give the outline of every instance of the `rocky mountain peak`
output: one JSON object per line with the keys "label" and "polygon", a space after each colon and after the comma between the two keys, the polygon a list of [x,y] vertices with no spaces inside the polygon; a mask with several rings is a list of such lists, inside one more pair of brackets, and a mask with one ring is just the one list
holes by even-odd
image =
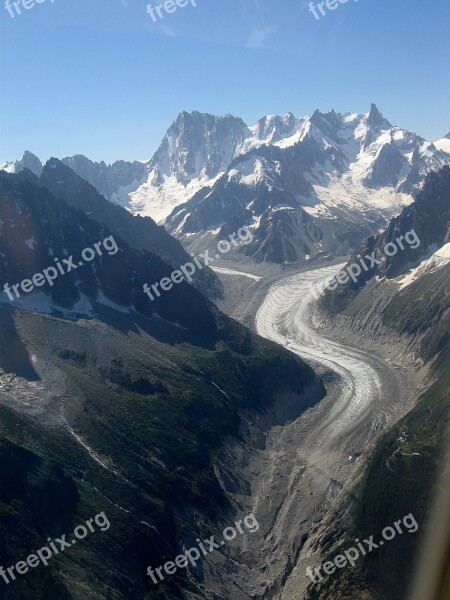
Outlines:
{"label": "rocky mountain peak", "polygon": [[145,164],[137,161],[132,162],[118,161],[107,165],[104,161],[98,162],[94,162],[83,155],[73,155],[75,156],[63,158],[62,162],[92,185],[106,198],[123,205],[123,197],[127,197],[126,194],[129,187],[137,186],[145,181],[147,176],[147,169]]}
{"label": "rocky mountain peak", "polygon": [[39,158],[30,151],[26,150],[20,160],[16,160],[14,164],[14,171],[17,173],[21,171],[26,168],[33,172],[38,178],[41,175],[43,166]]}
{"label": "rocky mountain peak", "polygon": [[372,127],[380,127],[384,125],[390,127],[390,123],[386,120],[382,114],[374,103],[372,103],[370,111],[368,114],[367,121],[368,125]]}
{"label": "rocky mountain peak", "polygon": [[296,128],[297,120],[293,114],[290,112],[282,116],[276,115],[270,115],[262,117],[258,120],[255,129],[255,133],[260,140],[267,140],[271,143],[275,143],[285,137],[294,133]]}
{"label": "rocky mountain peak", "polygon": [[242,119],[228,115],[221,117],[195,111],[191,113],[183,111],[172,124],[168,130],[159,148],[149,164],[149,171],[155,169],[155,182],[162,184],[165,176],[170,177],[175,177],[178,182],[186,185],[195,178],[212,178],[226,169],[234,156],[236,149],[250,133],[248,128]]}

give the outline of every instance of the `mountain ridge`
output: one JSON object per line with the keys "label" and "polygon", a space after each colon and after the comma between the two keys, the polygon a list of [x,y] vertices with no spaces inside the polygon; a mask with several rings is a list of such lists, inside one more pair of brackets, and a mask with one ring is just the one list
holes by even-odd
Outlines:
{"label": "mountain ridge", "polygon": [[[255,125],[247,126],[241,118],[231,115],[217,116],[206,113],[182,111],[171,124],[158,148],[150,160],[133,162],[118,160],[113,163],[95,162],[80,154],[60,159],[95,187],[108,199],[121,203],[118,192],[122,188],[135,185],[136,190],[127,192],[134,195],[140,185],[137,180],[146,175],[147,168],[148,181],[153,178],[155,184],[160,186],[164,184],[164,177],[176,176],[178,183],[189,184],[203,175],[204,183],[213,179],[221,172],[225,172],[231,161],[248,150],[266,145],[290,145],[301,140],[311,125],[322,128],[325,135],[333,133],[332,128],[343,121],[356,120],[360,123],[365,117],[368,127],[406,132],[405,130],[392,125],[382,114],[373,102],[369,112],[365,114],[349,113],[340,114],[332,110],[325,114],[318,109],[310,115],[295,117],[292,112],[285,115],[268,115],[259,118]],[[27,150],[24,157],[15,163],[5,163],[0,168],[20,170],[28,162],[40,160]],[[225,139],[231,145],[227,148],[217,148],[217,143],[222,143]],[[203,156],[192,157],[194,153],[203,146]],[[408,132],[420,142],[425,143],[425,139]],[[364,138],[364,144],[369,144],[370,136]],[[208,149],[217,155],[208,155]],[[449,139],[450,133],[442,139]],[[151,173],[155,168],[157,173]]]}
{"label": "mountain ridge", "polygon": [[426,174],[450,164],[450,149],[444,139],[434,143],[390,123],[373,103],[368,113],[363,114],[314,111],[311,115],[296,117],[291,113],[261,117],[255,125],[247,126],[242,119],[229,115],[219,117],[196,111],[182,111],[169,128],[153,157],[144,163],[117,162],[108,167],[79,156],[62,159],[108,198],[135,214],[152,216],[178,238],[190,253],[208,249],[222,236],[243,226],[250,228],[254,237],[252,245],[240,250],[240,259],[259,262],[300,263],[329,256],[344,257],[363,239],[383,228],[406,205],[410,204],[422,186]]}
{"label": "mountain ridge", "polygon": [[[359,262],[358,257],[372,255],[375,261],[361,272],[356,281],[350,281],[334,290],[327,289],[321,301],[321,307],[335,314],[344,311],[355,302],[366,285],[374,283],[375,279],[379,282],[401,280],[410,271],[417,271],[418,267],[425,264],[434,254],[450,242],[450,167],[446,167],[437,173],[432,172],[427,176],[424,187],[419,193],[412,204],[404,208],[400,215],[392,219],[389,225],[383,232],[364,241],[357,249],[347,263],[347,267]],[[412,231],[417,239],[415,246],[404,244],[404,248],[397,246],[397,251],[391,255],[387,251],[388,244],[396,244],[396,240]]]}

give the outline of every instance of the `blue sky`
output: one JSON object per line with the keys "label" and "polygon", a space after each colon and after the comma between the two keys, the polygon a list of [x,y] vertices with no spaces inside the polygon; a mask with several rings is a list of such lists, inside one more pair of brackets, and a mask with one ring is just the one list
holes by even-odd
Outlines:
{"label": "blue sky", "polygon": [[27,148],[44,160],[81,153],[95,160],[140,159],[150,158],[171,122],[181,110],[196,110],[217,114],[233,113],[252,125],[260,115],[293,112],[296,116],[333,108],[341,112],[367,112],[373,100],[391,122],[434,140],[450,131],[450,3],[446,0],[350,0],[317,21],[308,10],[308,0],[197,0],[154,23],[146,11],[147,0],[45,0],[11,19],[0,0],[1,54],[0,162],[17,158]]}

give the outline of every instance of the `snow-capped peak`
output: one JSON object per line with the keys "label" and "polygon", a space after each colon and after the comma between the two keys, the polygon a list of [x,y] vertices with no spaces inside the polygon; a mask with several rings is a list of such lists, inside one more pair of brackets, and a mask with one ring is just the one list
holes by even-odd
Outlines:
{"label": "snow-capped peak", "polygon": [[450,153],[450,131],[448,134],[441,139],[434,142],[434,146],[438,149],[444,152],[449,153]]}
{"label": "snow-capped peak", "polygon": [[0,169],[10,173],[17,173],[27,168],[31,171],[38,177],[40,176],[42,172],[43,166],[39,158],[28,150],[26,150],[23,155],[21,159],[19,159],[14,162],[7,162],[1,165],[0,164]]}

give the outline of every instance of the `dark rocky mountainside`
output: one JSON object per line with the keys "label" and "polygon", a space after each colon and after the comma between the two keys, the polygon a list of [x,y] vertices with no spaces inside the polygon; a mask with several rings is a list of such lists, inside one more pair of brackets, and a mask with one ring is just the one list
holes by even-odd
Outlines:
{"label": "dark rocky mountainside", "polygon": [[[366,539],[371,535],[379,536],[384,527],[405,515],[412,514],[421,527],[415,540],[412,536],[399,536],[383,548],[383,552],[374,552],[360,559],[356,569],[339,571],[322,585],[310,588],[308,600],[363,598],[367,600],[407,600],[420,547],[447,445],[450,416],[450,254],[448,250],[450,219],[450,169],[446,166],[438,173],[430,173],[423,190],[412,205],[404,209],[400,216],[392,220],[386,231],[362,245],[349,263],[355,262],[360,254],[375,252],[383,263],[370,271],[361,282],[340,285],[337,290],[327,291],[321,302],[321,319],[346,333],[355,332],[359,339],[385,353],[388,361],[397,354],[416,360],[416,369],[423,373],[414,408],[380,440],[373,452],[361,482],[353,491],[354,501],[352,507],[342,506],[333,519],[333,530],[324,544],[323,553],[334,555],[345,540]],[[422,244],[415,249],[406,249],[391,257],[383,251],[386,245],[412,229],[416,231]],[[391,565],[396,563],[396,572],[392,572]]]}
{"label": "dark rocky mountainside", "polygon": [[61,159],[63,163],[69,167],[76,173],[97,189],[99,193],[109,200],[116,198],[118,203],[120,203],[120,199],[117,194],[121,188],[128,188],[132,189],[145,181],[147,173],[147,169],[145,163],[137,161],[129,162],[120,160],[108,165],[104,162],[94,162],[82,155],[76,155]]}
{"label": "dark rocky mountainside", "polygon": [[[253,234],[253,242],[240,249],[241,253],[258,262],[290,263],[327,256],[348,255],[352,248],[371,233],[370,218],[382,223],[368,208],[366,221],[361,222],[344,207],[336,209],[336,215],[332,218],[319,218],[308,213],[299,197],[315,194],[306,172],[312,168],[321,155],[318,147],[312,143],[306,143],[282,150],[276,147],[263,146],[233,161],[224,176],[220,178],[212,188],[201,189],[188,202],[177,207],[167,219],[166,228],[178,237],[189,236],[189,244],[193,245],[192,239],[201,238],[206,246],[209,238],[211,243],[230,234],[243,225],[250,226]],[[250,169],[256,169],[256,163],[262,163],[262,177],[251,185],[243,184],[238,170],[244,161],[248,161]],[[258,227],[253,227],[256,218]],[[207,233],[214,230],[214,236]]]}
{"label": "dark rocky mountainside", "polygon": [[[226,440],[239,437],[241,423],[263,413],[270,423],[273,413],[294,400],[297,415],[322,397],[325,390],[313,371],[296,356],[253,334],[223,314],[193,287],[182,282],[152,304],[142,292],[142,281],[154,281],[170,273],[171,267],[146,250],[134,248],[114,234],[118,252],[103,255],[23,298],[10,302],[3,291],[0,302],[0,527],[3,566],[13,565],[44,545],[48,537],[70,536],[75,527],[104,510],[112,526],[105,532],[97,531],[51,560],[47,568],[34,569],[10,585],[0,585],[0,598],[7,600],[103,598],[157,600],[183,597],[183,589],[200,595],[201,570],[180,571],[156,587],[146,573],[147,566],[161,566],[210,530],[208,523],[227,512],[228,502],[216,477],[215,462]],[[110,229],[52,195],[28,170],[15,175],[0,175],[0,285],[31,277],[59,259],[73,255],[75,266],[82,250],[113,234]],[[19,308],[27,297],[31,305]]]}
{"label": "dark rocky mountainside", "polygon": [[[347,266],[358,263],[360,257],[373,255],[378,262],[372,265],[367,260],[368,269],[359,275],[356,282],[350,281],[333,291],[327,290],[322,301],[322,306],[333,312],[342,312],[365,286],[376,277],[380,278],[393,279],[419,264],[450,240],[450,167],[445,167],[437,173],[430,173],[427,177],[424,187],[410,206],[404,208],[400,215],[392,219],[389,225],[381,234],[371,237],[359,246],[357,250],[349,260]],[[409,244],[403,239],[403,250],[397,241],[401,236],[405,236],[409,231],[414,231],[420,243]],[[397,251],[391,256],[395,247]]]}
{"label": "dark rocky mountainside", "polygon": [[[93,186],[58,160],[53,158],[48,161],[44,168],[39,181],[40,185],[48,189],[56,198],[60,198],[75,208],[81,209],[91,218],[107,226],[114,235],[118,235],[131,246],[148,251],[158,256],[165,262],[176,268],[192,259],[176,239],[170,236],[163,226],[159,226],[149,217],[134,216],[125,209],[114,204],[105,199]],[[214,298],[220,295],[222,291],[222,287],[216,275],[208,268],[196,271],[193,277],[194,285],[208,296]]]}
{"label": "dark rocky mountainside", "polygon": [[[208,318],[207,301],[199,292],[185,282],[178,284],[164,297],[156,298],[152,304],[143,292],[143,283],[159,281],[163,276],[170,276],[172,269],[157,256],[146,251],[133,248],[118,236],[113,237],[117,251],[111,243],[109,252],[105,249],[92,261],[79,265],[82,251],[112,235],[111,230],[88,217],[84,212],[70,207],[64,202],[55,198],[48,190],[29,181],[25,181],[26,172],[16,175],[0,174],[1,203],[0,208],[1,231],[0,244],[0,285],[13,285],[42,272],[50,266],[55,267],[55,259],[59,259],[65,274],[56,276],[52,286],[48,281],[34,290],[35,294],[53,304],[53,309],[69,310],[74,313],[88,314],[94,310],[100,294],[124,311],[133,310],[150,317],[155,311],[163,318],[195,331],[210,335],[213,322]],[[72,255],[75,267],[65,266],[63,260]],[[26,302],[30,297],[21,292],[21,298],[12,301],[16,303]],[[9,302],[6,292],[2,290],[0,297],[3,301]]]}

